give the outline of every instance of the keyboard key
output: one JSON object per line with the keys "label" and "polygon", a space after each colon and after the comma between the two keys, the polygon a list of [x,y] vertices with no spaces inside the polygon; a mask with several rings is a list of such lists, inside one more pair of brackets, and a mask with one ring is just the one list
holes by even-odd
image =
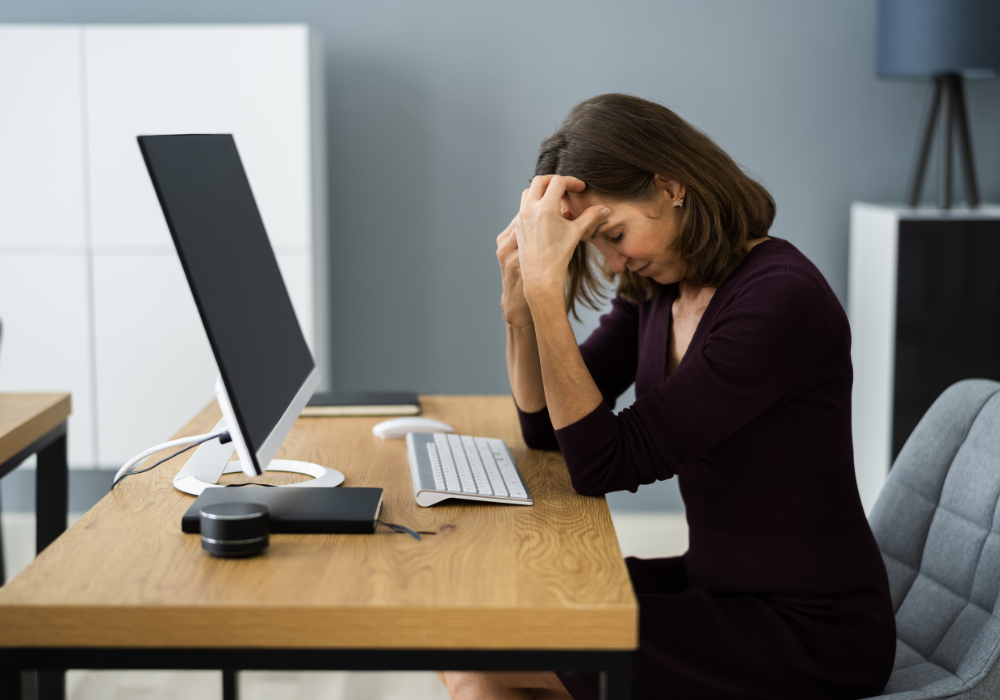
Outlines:
{"label": "keyboard key", "polygon": [[491,487],[483,464],[474,440],[471,436],[461,436],[461,443],[472,469],[473,474],[479,494],[486,495],[493,495],[493,491]]}
{"label": "keyboard key", "polygon": [[434,444],[428,443],[427,448],[432,468],[432,471],[435,483],[435,488],[440,491],[445,489],[445,483],[437,450]]}
{"label": "keyboard key", "polygon": [[440,459],[445,478],[448,491],[462,492],[462,490],[454,461],[446,437],[438,432],[435,436],[435,443]]}
{"label": "keyboard key", "polygon": [[478,491],[473,478],[470,465],[464,450],[459,436],[451,434],[447,435],[448,443],[453,455],[461,482],[464,493],[477,493]]}
{"label": "keyboard key", "polygon": [[508,490],[513,497],[526,499],[527,495],[523,487],[519,476],[509,456],[505,445],[502,440],[491,439],[489,441],[490,447],[499,469],[503,477]]}
{"label": "keyboard key", "polygon": [[495,495],[507,497],[509,494],[503,479],[500,473],[488,442],[485,438],[474,438],[474,439]]}

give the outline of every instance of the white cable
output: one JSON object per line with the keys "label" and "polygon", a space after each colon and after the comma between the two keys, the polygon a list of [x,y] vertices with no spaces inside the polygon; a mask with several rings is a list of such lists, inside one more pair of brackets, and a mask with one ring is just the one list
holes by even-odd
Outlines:
{"label": "white cable", "polygon": [[117,473],[114,479],[114,483],[118,481],[135,466],[151,455],[157,452],[174,447],[182,446],[201,441],[207,441],[224,435],[229,431],[221,431],[221,432],[192,436],[169,441],[150,448],[138,454],[126,463]]}

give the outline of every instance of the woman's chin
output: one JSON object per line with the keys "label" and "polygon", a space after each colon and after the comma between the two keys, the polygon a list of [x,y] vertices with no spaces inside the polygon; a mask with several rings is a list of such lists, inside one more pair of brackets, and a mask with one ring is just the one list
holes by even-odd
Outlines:
{"label": "woman's chin", "polygon": [[680,275],[672,272],[665,272],[649,277],[654,281],[662,285],[668,285],[680,282],[684,278]]}

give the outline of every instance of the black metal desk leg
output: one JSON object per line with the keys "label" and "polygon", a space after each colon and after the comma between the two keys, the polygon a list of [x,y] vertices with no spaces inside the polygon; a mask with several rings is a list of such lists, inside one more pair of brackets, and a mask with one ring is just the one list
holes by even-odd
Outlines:
{"label": "black metal desk leg", "polygon": [[22,700],[22,688],[21,673],[20,669],[12,665],[4,664],[0,666],[0,698],[15,700]]}
{"label": "black metal desk leg", "polygon": [[[66,530],[68,513],[68,477],[67,438],[64,428],[62,435],[37,453],[36,490],[36,552],[40,553],[60,535]],[[38,700],[65,700],[65,671],[61,669],[40,669],[37,674],[38,692]]]}
{"label": "black metal desk leg", "polygon": [[630,700],[632,696],[632,661],[631,654],[622,653],[612,666],[601,672],[600,677],[600,700]]}
{"label": "black metal desk leg", "polygon": [[36,491],[36,552],[40,553],[60,535],[66,530],[68,506],[68,481],[67,440],[65,432],[37,454]]}
{"label": "black metal desk leg", "polygon": [[222,696],[223,700],[238,700],[239,695],[238,682],[238,671],[231,669],[222,669],[223,691]]}

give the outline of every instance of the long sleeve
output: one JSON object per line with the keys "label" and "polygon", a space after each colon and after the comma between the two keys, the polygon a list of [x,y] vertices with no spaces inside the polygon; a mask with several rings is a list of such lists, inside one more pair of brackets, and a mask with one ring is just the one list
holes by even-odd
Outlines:
{"label": "long sleeve", "polygon": [[594,495],[621,490],[635,491],[639,485],[672,477],[678,466],[719,444],[768,408],[797,394],[819,367],[829,338],[829,324],[824,309],[824,299],[813,281],[794,274],[764,274],[746,282],[736,290],[718,290],[715,300],[723,306],[707,313],[694,338],[673,377],[654,387],[616,417],[605,403],[579,421],[555,433],[577,492]]}
{"label": "long sleeve", "polygon": [[[601,317],[600,324],[580,347],[582,357],[604,399],[605,405],[613,409],[617,399],[635,380],[638,357],[638,311],[635,305],[616,297],[612,301],[612,310]],[[526,413],[517,408],[525,444],[534,449],[559,449],[559,445],[546,407],[535,413]]]}

